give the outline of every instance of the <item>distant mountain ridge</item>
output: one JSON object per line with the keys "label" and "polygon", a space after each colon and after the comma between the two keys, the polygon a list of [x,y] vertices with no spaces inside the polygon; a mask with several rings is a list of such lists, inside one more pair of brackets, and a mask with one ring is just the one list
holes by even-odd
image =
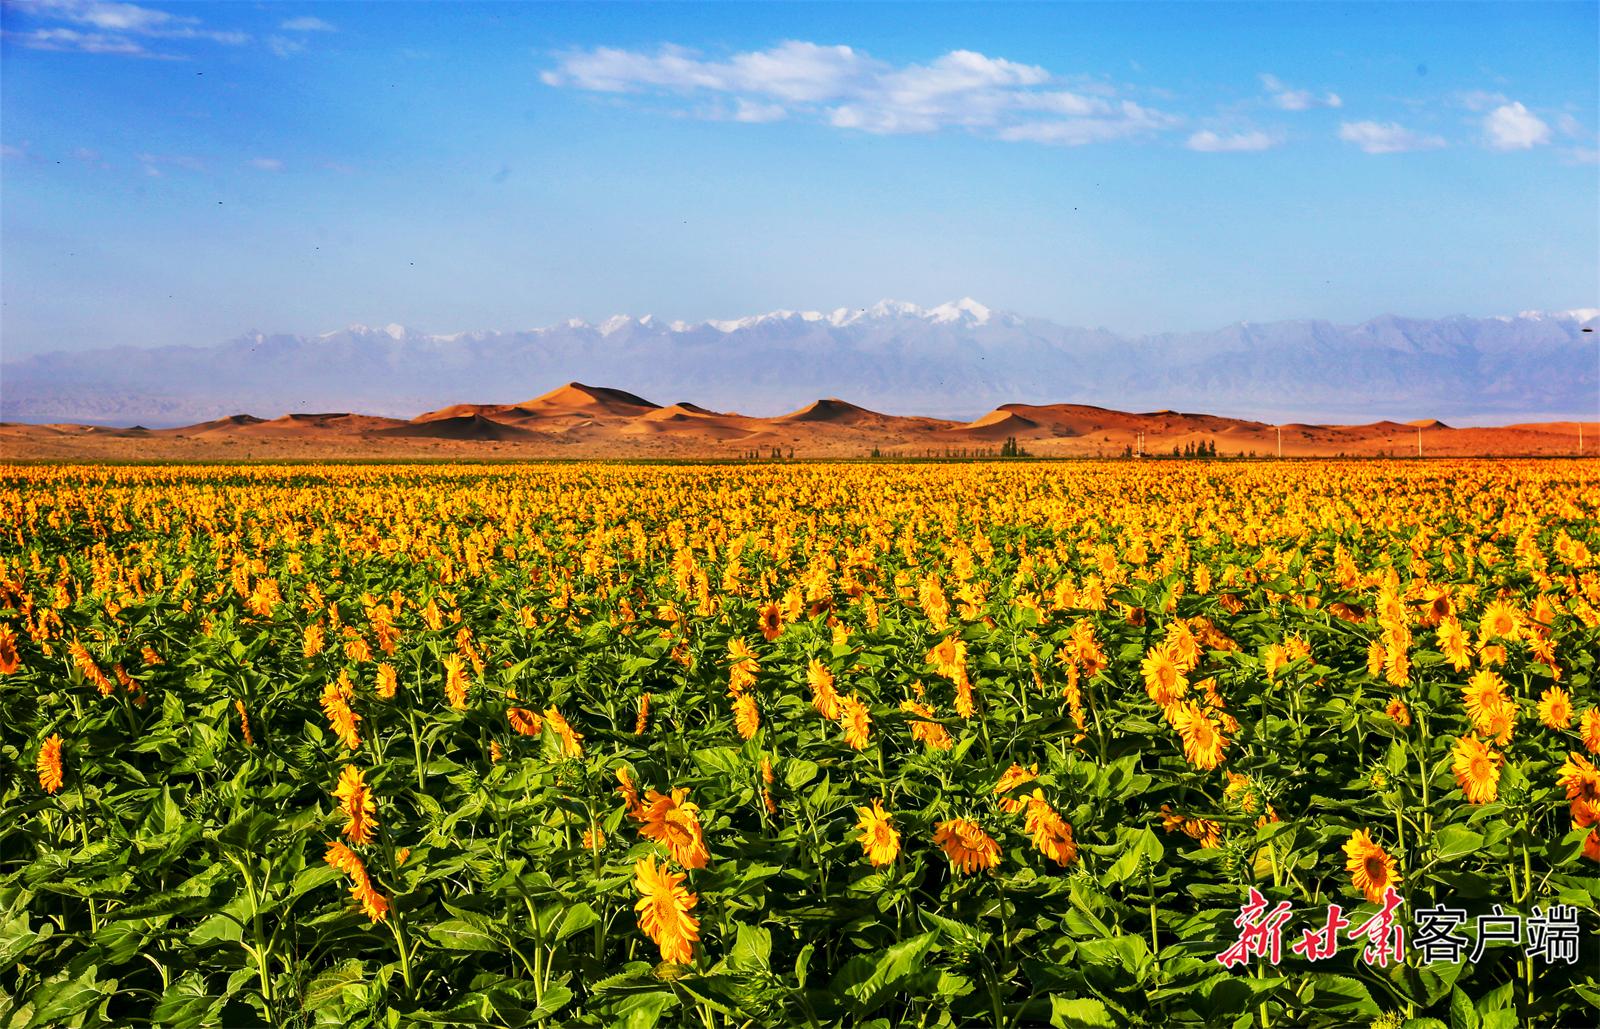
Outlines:
{"label": "distant mountain ridge", "polygon": [[1586,416],[1594,410],[1600,375],[1595,352],[1600,311],[1524,312],[1513,317],[1417,319],[1386,315],[1352,327],[1314,320],[1235,324],[1210,332],[1125,337],[1101,328],[1067,327],[964,300],[926,309],[896,301],[829,313],[780,310],[759,316],[694,324],[618,316],[595,325],[576,319],[532,331],[422,334],[393,323],[380,329],[359,325],[315,336],[250,333],[213,347],[120,348],[38,355],[0,364],[0,420],[182,425],[248,410],[270,415],[340,410],[404,418],[461,402],[510,404],[564,381],[606,381],[645,397],[693,397],[720,410],[774,413],[792,410],[821,396],[846,395],[877,410],[967,419],[1004,404],[1090,404],[1127,410],[1182,409],[1285,420],[1364,421],[1385,417],[1505,420]]}

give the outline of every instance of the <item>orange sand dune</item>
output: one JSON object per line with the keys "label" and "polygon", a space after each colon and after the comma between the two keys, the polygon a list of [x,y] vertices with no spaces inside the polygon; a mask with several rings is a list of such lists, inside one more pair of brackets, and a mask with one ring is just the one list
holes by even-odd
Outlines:
{"label": "orange sand dune", "polygon": [[503,417],[507,420],[514,420],[534,413],[514,405],[491,405],[457,404],[435,411],[426,412],[411,419],[412,424],[448,419],[478,416],[489,418]]}
{"label": "orange sand dune", "polygon": [[1011,436],[1020,439],[1033,439],[1057,435],[1045,426],[1010,410],[997,410],[969,424],[936,430],[939,436],[954,439],[993,440],[1003,440]]}
{"label": "orange sand dune", "polygon": [[453,440],[480,440],[536,439],[544,434],[517,426],[494,421],[477,414],[440,418],[418,423],[401,423],[392,427],[373,430],[366,435],[374,437],[435,438]]}
{"label": "orange sand dune", "polygon": [[[1351,426],[1302,423],[1271,425],[1264,422],[1166,410],[1134,413],[1080,404],[1005,404],[970,423],[876,412],[837,398],[822,399],[783,416],[759,417],[712,411],[684,400],[664,408],[628,391],[573,382],[519,404],[455,404],[406,421],[350,413],[292,414],[268,421],[245,413],[177,429],[112,428],[71,424],[27,425],[0,422],[0,458],[204,460],[243,458],[567,457],[608,458],[741,457],[755,451],[818,458],[864,457],[874,451],[897,457],[991,456],[1011,436],[1036,457],[1117,457],[1141,447],[1145,455],[1165,457],[1214,445],[1221,457],[1417,456],[1419,440],[1424,457],[1576,454],[1578,423],[1523,424],[1498,428],[1453,428],[1434,418]],[[1583,445],[1588,455],[1600,450],[1600,424],[1585,423]]]}
{"label": "orange sand dune", "polygon": [[605,387],[595,387],[576,382],[570,383],[515,406],[533,413],[547,416],[561,413],[584,414],[596,417],[637,417],[660,406],[629,392]]}
{"label": "orange sand dune", "polygon": [[199,436],[218,433],[227,434],[235,433],[241,429],[260,424],[267,420],[247,414],[237,414],[230,416],[176,429],[157,430],[152,434],[166,436]]}
{"label": "orange sand dune", "polygon": [[[1559,421],[1546,423],[1528,423],[1508,425],[1504,429],[1541,432],[1565,435],[1578,436],[1581,425],[1582,434],[1586,441],[1593,440],[1598,444],[1600,443],[1600,422]],[[1594,449],[1600,450],[1600,444]]]}
{"label": "orange sand dune", "polygon": [[801,409],[769,420],[778,423],[801,422],[824,423],[853,425],[868,421],[882,421],[891,417],[868,410],[838,399],[820,399]]}
{"label": "orange sand dune", "polygon": [[234,431],[237,436],[295,436],[348,435],[380,430],[408,424],[399,419],[346,413],[329,413],[325,414],[292,414],[268,421],[262,421],[240,427]]}

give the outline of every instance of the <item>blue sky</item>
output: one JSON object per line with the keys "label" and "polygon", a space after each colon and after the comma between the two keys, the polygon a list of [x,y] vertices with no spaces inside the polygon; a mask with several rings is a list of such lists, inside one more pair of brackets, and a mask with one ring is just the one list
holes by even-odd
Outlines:
{"label": "blue sky", "polygon": [[1600,4],[881,4],[111,3],[26,1],[1,5],[0,324],[7,356],[57,348],[214,343],[245,331],[320,333],[354,323],[402,323],[425,331],[510,330],[622,313],[694,321],[792,309],[860,308],[887,296],[928,306],[970,295],[988,306],[1130,333],[1209,329],[1240,320],[1508,314],[1600,306],[1596,143]]}

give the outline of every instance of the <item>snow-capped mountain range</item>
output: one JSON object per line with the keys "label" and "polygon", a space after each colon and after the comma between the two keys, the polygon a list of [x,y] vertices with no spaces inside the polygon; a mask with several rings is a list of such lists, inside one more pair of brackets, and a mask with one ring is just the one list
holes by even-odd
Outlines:
{"label": "snow-capped mountain range", "polygon": [[511,403],[569,380],[603,382],[665,404],[685,399],[714,409],[777,414],[830,395],[890,413],[970,417],[1004,403],[1084,403],[1130,410],[1168,408],[1275,420],[1358,421],[1398,416],[1495,421],[1592,416],[1597,406],[1599,309],[1523,313],[1513,317],[1416,319],[1385,315],[1353,327],[1324,321],[1243,322],[1213,331],[1126,337],[1102,328],[1071,328],[964,299],[928,309],[888,299],[866,309],[790,311],[692,324],[618,315],[594,326],[578,318],[536,330],[424,334],[394,323],[378,328],[360,325],[312,336],[251,332],[213,347],[122,348],[37,355],[0,365],[0,420],[177,425],[244,411],[269,417],[286,413],[337,410],[405,417],[453,403]]}

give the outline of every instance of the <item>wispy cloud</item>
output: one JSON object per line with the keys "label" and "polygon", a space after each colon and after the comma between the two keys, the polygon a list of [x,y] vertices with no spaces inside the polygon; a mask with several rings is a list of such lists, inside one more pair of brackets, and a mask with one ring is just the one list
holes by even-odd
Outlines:
{"label": "wispy cloud", "polygon": [[306,44],[278,35],[270,35],[264,40],[268,48],[275,56],[286,58],[295,53],[307,50]]}
{"label": "wispy cloud", "polygon": [[1281,110],[1298,111],[1314,108],[1339,108],[1343,106],[1343,100],[1331,91],[1320,98],[1310,92],[1291,88],[1269,73],[1264,73],[1259,76],[1263,85],[1269,92],[1272,103]]}
{"label": "wispy cloud", "polygon": [[235,46],[247,43],[253,38],[245,31],[204,29],[200,19],[128,3],[106,2],[99,0],[36,0],[25,7],[26,16],[84,26],[90,31],[57,26],[7,34],[22,45],[35,49],[69,51],[162,59],[177,59],[177,55],[152,51],[143,40],[203,40]]}
{"label": "wispy cloud", "polygon": [[144,165],[146,174],[155,177],[163,176],[159,166],[176,167],[203,173],[207,170],[203,163],[194,157],[178,155],[162,155],[147,153],[137,153],[133,156]]}
{"label": "wispy cloud", "polygon": [[1260,130],[1222,136],[1208,129],[1195,133],[1186,141],[1185,146],[1192,150],[1203,152],[1247,152],[1268,150],[1282,141]]}
{"label": "wispy cloud", "polygon": [[1419,134],[1394,122],[1380,124],[1374,121],[1342,122],[1339,135],[1340,139],[1358,145],[1365,153],[1376,154],[1398,153],[1438,149],[1447,146],[1447,141],[1440,136]]}
{"label": "wispy cloud", "polygon": [[1499,92],[1489,92],[1481,90],[1473,90],[1456,94],[1457,101],[1470,110],[1480,112],[1487,110],[1494,106],[1506,104],[1509,98]]}
{"label": "wispy cloud", "polygon": [[740,53],[722,61],[704,60],[695,52],[670,45],[653,54],[605,47],[560,55],[557,69],[541,75],[548,85],[613,93],[669,92],[688,97],[712,94],[726,102],[696,111],[698,116],[767,123],[793,116],[811,117],[836,127],[878,134],[931,133],[952,130],[975,131],[1005,140],[1076,144],[1118,139],[1177,126],[1183,119],[1099,94],[1106,88],[1071,83],[1045,69],[965,50],[952,51],[927,64],[891,65],[850,47],[789,40],[770,50]]}
{"label": "wispy cloud", "polygon": [[100,170],[111,170],[111,165],[103,161],[100,153],[86,147],[81,147],[67,153],[66,156],[88,167]]}
{"label": "wispy cloud", "polygon": [[252,166],[258,169],[268,171],[280,171],[284,169],[285,165],[281,159],[258,157],[250,160],[248,163]]}
{"label": "wispy cloud", "polygon": [[319,18],[310,16],[304,16],[286,20],[279,25],[282,30],[301,32],[322,31],[331,32],[338,31],[335,27]]}
{"label": "wispy cloud", "polygon": [[1483,120],[1486,141],[1493,150],[1508,151],[1531,148],[1550,142],[1550,127],[1541,119],[1532,113],[1519,101],[1495,108]]}
{"label": "wispy cloud", "polygon": [[1589,165],[1600,164],[1600,151],[1591,148],[1581,147],[1574,147],[1569,150],[1562,150],[1564,163],[1575,165]]}
{"label": "wispy cloud", "polygon": [[1562,113],[1557,117],[1556,124],[1562,133],[1572,138],[1583,139],[1593,138],[1595,134],[1584,127],[1575,117],[1567,113]]}

